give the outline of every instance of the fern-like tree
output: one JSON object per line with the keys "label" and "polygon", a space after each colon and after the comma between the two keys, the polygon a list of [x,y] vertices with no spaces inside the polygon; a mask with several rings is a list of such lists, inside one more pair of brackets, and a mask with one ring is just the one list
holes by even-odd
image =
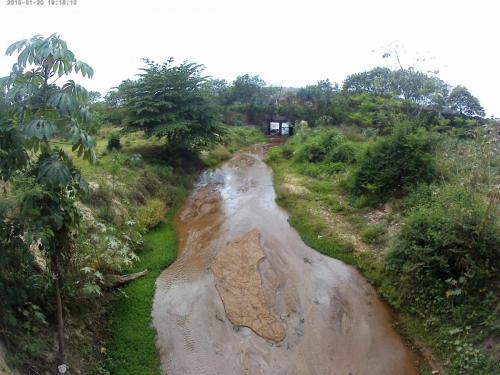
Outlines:
{"label": "fern-like tree", "polygon": [[146,66],[139,75],[138,79],[133,81],[129,80],[122,82],[118,88],[118,96],[122,98],[127,115],[127,127],[129,131],[143,130],[149,136],[153,135],[164,139],[169,147],[198,150],[219,139],[221,128],[217,125],[214,107],[210,98],[210,94],[206,88],[207,77],[202,76],[203,66],[193,63],[185,62],[176,66],[171,58],[167,62],[160,64],[145,59]]}
{"label": "fern-like tree", "polygon": [[87,106],[87,91],[72,80],[60,83],[61,78],[76,73],[89,78],[94,74],[92,68],[84,62],[77,60],[65,42],[56,33],[47,38],[37,35],[28,40],[17,41],[7,48],[6,55],[17,54],[17,60],[10,75],[1,79],[0,84],[4,97],[4,113],[0,122],[0,176],[5,183],[14,178],[18,181],[20,200],[19,212],[25,224],[23,238],[30,243],[36,240],[46,255],[48,268],[53,280],[58,330],[59,361],[64,364],[64,330],[62,290],[65,264],[71,254],[73,238],[77,232],[79,213],[75,205],[76,197],[86,190],[87,186],[78,169],[74,167],[69,156],[60,146],[61,140],[68,139],[77,155],[91,161],[95,159],[93,138],[88,135],[85,129],[91,118]]}

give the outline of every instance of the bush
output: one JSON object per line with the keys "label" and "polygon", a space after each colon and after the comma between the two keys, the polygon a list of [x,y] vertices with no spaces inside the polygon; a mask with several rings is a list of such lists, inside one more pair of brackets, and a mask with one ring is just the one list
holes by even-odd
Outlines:
{"label": "bush", "polygon": [[159,199],[154,198],[147,201],[145,206],[140,207],[136,214],[136,218],[138,222],[139,227],[145,230],[151,229],[158,225],[160,222],[164,220],[167,211],[167,207],[163,201]]}
{"label": "bush", "polygon": [[20,221],[12,218],[15,213],[5,206],[5,199],[0,205],[0,316],[1,338],[12,352],[10,359],[14,365],[19,365],[29,360],[38,359],[39,351],[38,346],[44,343],[33,336],[47,325],[46,316],[53,313],[48,302],[48,298],[51,290],[46,287],[50,281],[49,277],[41,270],[43,262],[37,263],[38,254],[33,248],[31,252],[28,245],[23,239],[25,235]]}
{"label": "bush", "polygon": [[341,144],[336,147],[330,151],[327,158],[333,162],[338,162],[351,163],[356,160],[356,156],[357,150],[352,143],[348,142]]}
{"label": "bush", "polygon": [[288,144],[283,145],[281,149],[281,151],[283,158],[288,159],[292,158],[294,153],[294,150],[292,146],[287,143]]}
{"label": "bush", "polygon": [[307,143],[299,146],[295,154],[296,161],[305,162],[316,163],[321,162],[325,159],[326,153],[325,148],[320,145],[316,143]]}
{"label": "bush", "polygon": [[226,146],[220,144],[207,151],[203,158],[205,163],[208,167],[213,167],[217,165],[223,161],[230,159],[231,155],[231,153]]}
{"label": "bush", "polygon": [[280,148],[278,147],[271,147],[266,153],[265,157],[266,161],[271,162],[273,162],[279,160],[282,155],[282,152]]}
{"label": "bush", "polygon": [[365,228],[361,233],[363,241],[368,244],[375,245],[383,244],[386,238],[387,232],[384,226],[379,224],[375,225],[371,225]]}
{"label": "bush", "polygon": [[126,159],[126,164],[130,167],[138,167],[142,165],[143,163],[143,158],[141,154],[135,153]]}
{"label": "bush", "polygon": [[500,231],[494,199],[491,197],[489,204],[475,194],[455,185],[447,185],[443,187],[433,186],[428,189],[421,189],[407,199],[417,206],[410,210],[402,225],[401,231],[393,244],[386,260],[387,268],[394,278],[398,279],[403,299],[435,304],[445,308],[447,303],[459,303],[466,295],[477,296],[484,292],[492,279],[500,272]]}
{"label": "bush", "polygon": [[319,145],[328,153],[332,152],[334,149],[345,142],[345,136],[335,129],[327,129],[318,134],[319,141]]}
{"label": "bush", "polygon": [[365,195],[375,202],[385,201],[391,196],[400,195],[419,182],[427,182],[432,180],[436,173],[435,164],[432,153],[436,138],[433,134],[420,128],[415,130],[410,126],[398,126],[392,135],[376,141],[374,145],[368,148],[353,176],[352,189],[356,195]]}
{"label": "bush", "polygon": [[112,132],[108,140],[107,149],[108,150],[110,151],[115,150],[120,150],[122,146],[121,144],[120,137],[119,133],[115,132]]}

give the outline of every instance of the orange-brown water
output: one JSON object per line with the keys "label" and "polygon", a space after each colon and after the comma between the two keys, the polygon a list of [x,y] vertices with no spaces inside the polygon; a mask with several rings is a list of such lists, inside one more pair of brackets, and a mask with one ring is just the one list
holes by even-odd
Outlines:
{"label": "orange-brown water", "polygon": [[163,272],[157,281],[153,310],[153,323],[157,331],[163,372],[170,374],[269,374],[416,375],[416,359],[393,328],[391,314],[377,296],[374,290],[355,269],[337,260],[321,255],[304,244],[294,229],[289,226],[287,213],[276,205],[271,170],[260,160],[265,146],[260,147],[238,154],[218,169],[203,172],[193,192],[175,217],[179,240],[179,256],[175,263]]}

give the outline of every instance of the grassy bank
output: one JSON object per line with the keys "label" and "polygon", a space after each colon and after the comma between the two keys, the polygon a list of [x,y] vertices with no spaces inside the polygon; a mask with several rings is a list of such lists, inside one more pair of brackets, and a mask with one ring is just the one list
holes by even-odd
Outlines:
{"label": "grassy bank", "polygon": [[[299,233],[306,244],[323,253],[355,266],[378,290],[381,295],[398,313],[397,327],[405,338],[421,350],[431,365],[424,364],[420,370],[423,375],[437,369],[442,374],[497,374],[500,370],[495,357],[498,353],[498,301],[485,282],[480,287],[466,290],[468,279],[475,276],[471,273],[455,280],[447,275],[442,283],[430,273],[420,277],[422,287],[409,286],[411,272],[423,262],[433,262],[446,254],[448,248],[459,249],[465,239],[470,239],[466,248],[477,246],[473,241],[486,241],[480,248],[486,263],[495,257],[496,225],[495,218],[495,184],[491,177],[499,159],[488,158],[485,146],[479,141],[456,140],[447,136],[443,137],[429,160],[441,182],[423,182],[419,188],[411,188],[379,203],[372,202],[379,197],[372,194],[377,186],[369,186],[369,194],[359,195],[353,192],[353,183],[362,165],[389,168],[396,163],[370,163],[365,151],[375,145],[388,145],[387,139],[369,137],[352,128],[345,128],[339,133],[331,129],[307,130],[300,133],[286,144],[269,150],[266,161],[272,167],[278,203],[290,212],[290,223]],[[413,268],[409,267],[399,272],[392,271],[391,267],[400,255],[420,257]],[[477,267],[475,272],[484,272],[487,278],[492,266]],[[410,248],[413,243],[426,246],[424,250]],[[413,240],[411,236],[421,236],[419,240]],[[482,230],[484,237],[476,237]],[[390,197],[390,191],[381,191]],[[418,230],[410,230],[418,224]],[[434,238],[437,244],[428,241]],[[470,235],[465,233],[472,228]]]}
{"label": "grassy bank", "polygon": [[141,260],[128,270],[128,272],[137,272],[147,269],[148,273],[143,277],[130,283],[121,289],[121,294],[114,303],[111,321],[111,327],[112,337],[108,346],[108,367],[110,372],[117,375],[142,374],[147,375],[159,374],[160,363],[158,351],[155,344],[156,333],[151,324],[151,311],[156,279],[163,269],[169,265],[176,259],[177,251],[176,235],[173,220],[175,208],[170,209],[164,221],[144,236],[144,242],[145,249],[141,254]]}

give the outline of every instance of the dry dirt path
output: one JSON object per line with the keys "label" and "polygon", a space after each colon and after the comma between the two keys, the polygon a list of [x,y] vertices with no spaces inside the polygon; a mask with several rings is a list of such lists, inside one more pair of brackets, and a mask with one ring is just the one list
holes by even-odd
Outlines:
{"label": "dry dirt path", "polygon": [[390,313],[378,298],[374,290],[355,269],[339,261],[322,255],[306,246],[287,221],[287,213],[276,205],[271,170],[261,161],[263,146],[258,146],[254,150],[239,154],[216,170],[203,172],[195,189],[179,211],[176,222],[179,238],[179,256],[175,263],[163,272],[157,281],[153,310],[153,323],[158,333],[157,340],[164,374],[203,375],[267,374],[396,375],[416,375],[416,357],[404,344],[392,326]]}

